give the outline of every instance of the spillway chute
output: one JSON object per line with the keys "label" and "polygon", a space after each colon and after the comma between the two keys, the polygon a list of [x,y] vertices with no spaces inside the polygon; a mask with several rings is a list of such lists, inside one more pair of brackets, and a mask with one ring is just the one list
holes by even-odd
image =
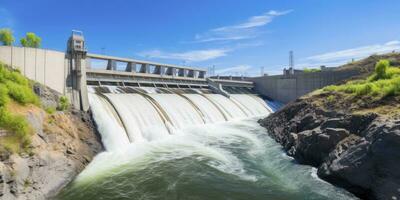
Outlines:
{"label": "spillway chute", "polygon": [[[104,138],[103,142],[107,143],[108,149],[112,149],[132,143],[141,142],[148,142],[161,139],[171,134],[179,133],[179,130],[190,127],[197,126],[201,127],[206,124],[242,119],[255,116],[264,116],[270,113],[265,102],[252,94],[233,94],[228,97],[218,94],[214,94],[209,89],[175,88],[130,87],[114,86],[103,86],[96,88],[90,88],[90,105],[96,116],[96,120],[105,121],[108,126],[102,127],[101,131],[115,132],[116,139],[110,139],[111,134],[101,134]],[[100,115],[108,115],[105,117],[100,117]]]}

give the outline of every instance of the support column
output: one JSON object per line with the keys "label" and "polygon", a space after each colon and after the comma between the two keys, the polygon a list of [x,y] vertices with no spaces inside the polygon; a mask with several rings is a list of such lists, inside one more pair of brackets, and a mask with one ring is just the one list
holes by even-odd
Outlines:
{"label": "support column", "polygon": [[113,70],[113,71],[117,69],[116,62],[115,60],[108,60],[107,66],[107,70]]}
{"label": "support column", "polygon": [[155,66],[154,73],[155,74],[162,75],[161,72],[161,66]]}
{"label": "support column", "polygon": [[204,71],[199,71],[198,78],[205,78],[206,72]]}
{"label": "support column", "polygon": [[195,77],[195,71],[193,70],[188,70],[187,76],[193,78]]}
{"label": "support column", "polygon": [[166,73],[166,69],[168,69],[164,66],[160,66],[160,75],[162,76]]}
{"label": "support column", "polygon": [[181,68],[179,69],[178,70],[178,76],[181,77],[185,77],[185,70]]}
{"label": "support column", "polygon": [[128,61],[127,66],[125,71],[127,72],[131,72],[135,73],[136,71],[136,63],[130,62],[129,63]]}
{"label": "support column", "polygon": [[141,64],[140,71],[140,73],[149,73],[150,68],[148,64]]}
{"label": "support column", "polygon": [[176,68],[172,67],[168,67],[166,71],[166,75],[169,75],[174,77],[176,74]]}

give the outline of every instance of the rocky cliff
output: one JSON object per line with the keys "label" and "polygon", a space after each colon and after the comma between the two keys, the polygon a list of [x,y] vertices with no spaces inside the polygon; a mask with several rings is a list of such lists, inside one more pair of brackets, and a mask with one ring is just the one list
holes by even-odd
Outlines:
{"label": "rocky cliff", "polygon": [[299,163],[311,165],[318,168],[318,176],[323,179],[334,184],[345,188],[362,198],[369,199],[400,199],[400,172],[398,169],[400,165],[400,119],[389,118],[372,113],[362,114],[348,114],[341,112],[328,111],[320,108],[305,100],[300,100],[287,106],[278,112],[259,122],[267,128],[268,132],[277,142],[281,143],[289,155],[294,157]]}
{"label": "rocky cliff", "polygon": [[[0,199],[36,199],[46,199],[56,194],[59,190],[73,179],[92,159],[102,148],[90,117],[87,113],[72,110],[62,111],[54,111],[50,114],[37,106],[31,105],[23,106],[13,103],[8,110],[12,110],[14,114],[25,116],[32,129],[31,141],[28,150],[16,153],[2,149],[0,156]],[[42,86],[41,95],[41,99],[44,107],[49,106],[56,105],[59,98],[58,94]],[[2,129],[0,139],[7,137],[8,132]]]}
{"label": "rocky cliff", "polygon": [[386,61],[381,63],[383,68],[378,69],[363,80],[349,82],[343,85],[334,86],[313,92],[287,105],[279,111],[259,121],[273,138],[282,145],[287,154],[293,157],[301,164],[311,165],[317,168],[319,177],[333,184],[344,188],[364,199],[400,199],[400,103],[400,68],[384,66],[391,62]]}

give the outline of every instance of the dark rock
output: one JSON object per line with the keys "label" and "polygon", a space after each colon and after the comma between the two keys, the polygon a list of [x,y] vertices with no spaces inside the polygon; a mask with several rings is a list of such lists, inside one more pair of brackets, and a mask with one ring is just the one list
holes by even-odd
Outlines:
{"label": "dark rock", "polygon": [[331,128],[346,128],[348,127],[348,123],[345,122],[343,118],[330,118],[328,119],[322,123],[320,128],[322,129]]}
{"label": "dark rock", "polygon": [[364,199],[400,199],[400,172],[399,168],[400,164],[400,120],[384,118],[375,114],[349,114],[337,113],[333,111],[325,111],[305,101],[297,101],[288,105],[281,110],[258,122],[266,128],[270,136],[282,145],[289,155],[294,157],[299,163],[312,165],[318,168],[318,176],[323,179],[331,183],[344,188]]}
{"label": "dark rock", "polygon": [[310,114],[308,114],[299,121],[297,123],[297,132],[301,132],[305,130],[311,130],[319,126],[320,124],[320,120],[317,119],[314,115]]}
{"label": "dark rock", "polygon": [[374,113],[367,113],[369,114],[361,115],[351,115],[349,121],[350,121],[350,125],[348,130],[352,133],[355,134],[362,136],[366,136],[364,135],[363,134],[364,130],[368,128],[374,119],[376,119],[378,115]]}
{"label": "dark rock", "polygon": [[327,128],[324,130],[324,134],[325,132],[327,136],[328,135],[330,143],[334,144],[335,147],[337,143],[343,139],[349,136],[349,131],[345,129],[341,128]]}

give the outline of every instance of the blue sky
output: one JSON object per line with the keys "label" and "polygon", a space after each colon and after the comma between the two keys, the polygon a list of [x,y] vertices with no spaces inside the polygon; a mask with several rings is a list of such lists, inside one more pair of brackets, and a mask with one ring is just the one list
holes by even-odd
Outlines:
{"label": "blue sky", "polygon": [[293,49],[296,68],[315,67],[320,65],[335,66],[348,62],[353,58],[358,59],[376,53],[382,53],[400,49],[400,0],[311,0],[306,1],[294,0],[134,0],[93,1],[73,0],[38,0],[32,1],[0,0],[0,27],[11,27],[14,31],[16,38],[20,38],[28,31],[37,33],[43,40],[42,47],[65,51],[67,40],[72,29],[82,30],[86,38],[88,50],[92,53],[103,53],[116,56],[150,60],[206,68],[215,65],[216,73],[223,75],[259,75],[263,66],[266,73],[277,74],[288,65],[288,52]]}

